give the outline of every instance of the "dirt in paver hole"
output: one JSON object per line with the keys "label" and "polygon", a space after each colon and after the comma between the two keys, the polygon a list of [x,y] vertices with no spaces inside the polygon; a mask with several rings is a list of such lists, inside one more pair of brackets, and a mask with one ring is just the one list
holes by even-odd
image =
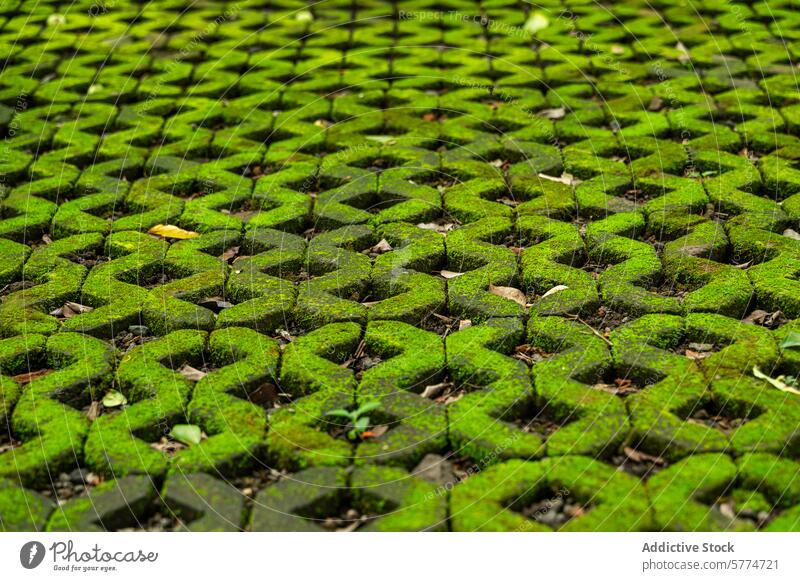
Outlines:
{"label": "dirt in paver hole", "polygon": [[4,453],[21,446],[22,442],[13,438],[5,431],[0,432],[0,454]]}
{"label": "dirt in paver hole", "polygon": [[351,508],[343,510],[338,516],[327,517],[319,523],[323,528],[329,531],[344,532],[349,532],[357,530],[361,528],[371,521],[379,517],[381,515],[366,513],[362,513],[358,508]]}
{"label": "dirt in paver hole", "polygon": [[618,312],[606,307],[600,306],[593,314],[582,317],[583,321],[598,332],[606,336],[615,329],[631,320],[630,316]]}
{"label": "dirt in paver hole", "polygon": [[618,470],[628,473],[641,479],[646,480],[661,471],[667,468],[670,464],[666,459],[658,455],[648,453],[634,447],[625,446],[621,452],[611,457],[611,463],[616,466]]}
{"label": "dirt in paver hole", "polygon": [[60,505],[72,498],[82,495],[104,481],[104,477],[86,469],[78,468],[69,473],[61,473],[52,481],[51,486],[39,491],[42,495],[52,499]]}
{"label": "dirt in paver hole", "polygon": [[645,388],[630,378],[624,378],[616,377],[607,381],[600,381],[592,385],[592,388],[609,393],[623,398],[639,392]]}
{"label": "dirt in paver hole", "polygon": [[518,500],[511,504],[509,508],[536,522],[557,530],[573,519],[584,515],[594,507],[591,503],[586,503],[574,497],[567,488],[551,487],[537,492],[534,499],[529,501],[522,501]]}
{"label": "dirt in paver hole", "polygon": [[548,437],[562,427],[578,419],[578,415],[574,413],[564,416],[562,416],[554,410],[552,406],[539,402],[528,402],[523,404],[513,413],[511,421],[524,432],[528,433],[537,434],[544,438]]}
{"label": "dirt in paver hole", "polygon": [[719,520],[727,520],[732,522],[736,520],[745,521],[750,523],[757,529],[761,529],[766,526],[780,514],[781,510],[759,510],[747,507],[740,508],[734,499],[727,497],[720,497],[711,505],[710,510],[718,515]]}
{"label": "dirt in paver hole", "polygon": [[708,409],[702,408],[695,411],[688,419],[689,422],[717,429],[727,434],[732,432],[748,422],[750,418],[744,418],[734,417],[724,412],[712,408]]}
{"label": "dirt in paver hole", "polygon": [[764,411],[760,408],[752,405],[746,409],[746,413],[740,413],[745,410],[738,409],[734,402],[723,405],[712,399],[693,401],[677,412],[689,422],[718,430],[728,435],[751,420],[757,417]]}

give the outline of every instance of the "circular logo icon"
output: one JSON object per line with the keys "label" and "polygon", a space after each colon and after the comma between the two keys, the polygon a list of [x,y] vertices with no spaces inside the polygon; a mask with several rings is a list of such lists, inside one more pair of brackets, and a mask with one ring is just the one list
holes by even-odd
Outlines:
{"label": "circular logo icon", "polygon": [[37,541],[30,541],[23,545],[20,551],[20,561],[23,567],[27,569],[33,569],[40,565],[45,556],[45,548],[43,544]]}

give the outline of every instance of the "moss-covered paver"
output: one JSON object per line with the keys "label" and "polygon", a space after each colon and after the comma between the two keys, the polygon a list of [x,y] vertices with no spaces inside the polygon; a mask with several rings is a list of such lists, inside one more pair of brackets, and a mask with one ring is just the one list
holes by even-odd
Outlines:
{"label": "moss-covered paver", "polygon": [[[258,0],[148,3],[144,11],[128,0],[6,1],[0,10],[0,530],[573,530],[800,530],[800,168],[800,14],[789,0],[759,2],[524,0],[323,0]],[[179,435],[186,423],[200,430],[200,442]],[[361,424],[343,415],[370,406]]]}

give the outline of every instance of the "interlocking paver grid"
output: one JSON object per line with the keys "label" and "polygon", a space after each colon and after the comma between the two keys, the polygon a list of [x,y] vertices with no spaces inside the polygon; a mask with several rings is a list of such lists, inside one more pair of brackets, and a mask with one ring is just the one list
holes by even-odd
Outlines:
{"label": "interlocking paver grid", "polygon": [[[369,0],[261,0],[180,2],[10,0],[0,5],[0,254],[0,528],[7,530],[614,530],[800,530],[800,398],[753,374],[754,368],[791,389],[800,371],[800,218],[800,95],[796,75],[800,44],[800,15],[792,2],[573,1]],[[350,410],[377,401],[359,426],[331,410]],[[200,442],[181,442],[173,428],[187,424],[200,430]],[[178,237],[159,235],[158,225],[178,227]]]}

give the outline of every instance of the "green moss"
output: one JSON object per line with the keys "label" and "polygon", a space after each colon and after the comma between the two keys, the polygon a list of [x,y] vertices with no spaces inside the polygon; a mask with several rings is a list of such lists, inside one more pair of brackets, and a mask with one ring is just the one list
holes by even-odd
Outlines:
{"label": "green moss", "polygon": [[353,394],[323,391],[306,397],[289,407],[277,411],[271,415],[267,443],[271,463],[283,469],[296,470],[314,466],[345,466],[349,464],[354,454],[351,442],[344,438],[338,438],[331,435],[328,430],[336,425],[326,414],[336,409],[349,408],[352,404]]}
{"label": "green moss", "polygon": [[5,239],[0,239],[0,283],[7,284],[19,279],[22,273],[24,264],[31,252],[29,248],[25,245]]}
{"label": "green moss", "polygon": [[171,515],[180,518],[187,530],[195,532],[224,532],[241,530],[244,499],[243,494],[233,486],[205,474],[194,474],[174,473],[167,479],[161,499]]}
{"label": "green moss", "polygon": [[794,318],[800,316],[800,283],[794,278],[800,266],[800,261],[797,257],[800,253],[800,242],[772,235],[776,239],[775,246],[785,248],[786,252],[773,259],[753,267],[747,271],[755,289],[758,305],[771,311],[780,310],[790,317]]}
{"label": "green moss", "polygon": [[510,378],[524,382],[527,378],[527,370],[523,363],[503,355],[512,353],[514,347],[524,336],[522,322],[513,318],[497,318],[488,320],[484,324],[473,326],[448,336],[446,340],[447,364],[451,375],[457,383],[478,386],[487,385],[497,380]]}
{"label": "green moss", "polygon": [[388,429],[384,435],[361,442],[357,449],[357,459],[384,464],[400,464],[409,469],[414,467],[426,453],[442,451],[447,445],[447,421],[443,406],[413,393],[423,391],[426,385],[432,385],[442,380],[445,359],[443,343],[437,335],[397,322],[370,322],[367,328],[364,340],[367,351],[381,358],[381,364],[364,371],[356,393],[356,406],[372,400],[379,402],[381,407],[369,414],[371,426],[386,425]]}
{"label": "green moss", "polygon": [[312,328],[329,323],[343,321],[361,322],[365,320],[367,308],[359,302],[365,297],[371,269],[371,262],[368,256],[356,251],[367,248],[372,241],[373,234],[368,228],[358,226],[353,228],[345,227],[325,234],[316,238],[309,244],[306,267],[308,273],[313,277],[300,283],[295,318],[300,325],[307,328]]}
{"label": "green moss", "polygon": [[794,194],[800,192],[800,172],[793,167],[793,163],[800,158],[800,147],[788,147],[779,150],[772,155],[765,156],[759,159],[758,165],[768,192],[782,199]]}
{"label": "green moss", "polygon": [[311,532],[320,530],[319,524],[325,517],[338,515],[339,496],[346,487],[346,475],[344,469],[331,467],[319,467],[306,470],[298,474],[296,479],[285,479],[265,488],[256,495],[248,530],[265,532],[288,531]]}
{"label": "green moss", "polygon": [[687,312],[710,312],[735,318],[741,318],[753,299],[754,291],[747,273],[741,269],[707,259],[681,255],[671,255],[664,258],[666,279],[677,288],[684,284],[689,289],[682,301],[683,309]]}
{"label": "green moss", "polygon": [[651,454],[674,460],[692,454],[700,454],[706,452],[721,452],[728,448],[728,440],[722,432],[697,422],[691,422],[686,420],[693,412],[711,401],[711,394],[704,379],[696,372],[668,376],[645,390],[630,397],[628,405],[632,427],[631,439],[637,444],[638,448]]}
{"label": "green moss", "polygon": [[410,476],[403,471],[394,468],[371,466],[359,466],[353,472],[350,483],[355,503],[376,508],[378,513],[388,513],[368,524],[363,530],[367,532],[400,532],[441,531],[446,530],[446,496],[441,489],[430,483]]}
{"label": "green moss", "polygon": [[516,222],[522,235],[536,242],[522,252],[520,261],[524,288],[531,294],[542,295],[555,286],[562,285],[568,288],[543,298],[533,300],[532,313],[540,315],[582,314],[595,311],[599,304],[599,298],[596,283],[591,275],[577,267],[587,259],[583,240],[574,226],[555,220],[535,215],[521,215]]}
{"label": "green moss", "polygon": [[82,447],[90,426],[86,416],[79,411],[110,385],[113,356],[112,348],[95,339],[75,334],[63,333],[51,337],[47,340],[45,365],[56,371],[32,380],[22,391],[11,418],[11,431],[23,444],[0,457],[0,477],[17,479],[27,486],[46,486],[50,481],[52,473],[69,472],[79,466],[83,456]]}
{"label": "green moss", "polygon": [[216,368],[197,382],[188,405],[188,416],[190,423],[200,426],[209,437],[198,444],[181,451],[175,461],[176,468],[183,472],[205,471],[215,474],[238,474],[257,465],[264,455],[267,421],[263,408],[248,401],[250,394],[267,385],[276,386],[279,349],[276,341],[248,329],[232,327],[216,331],[210,335],[208,348],[211,362]]}
{"label": "green moss", "polygon": [[715,344],[720,350],[701,361],[701,367],[708,378],[724,376],[734,378],[751,374],[753,366],[759,366],[769,370],[777,361],[779,354],[777,344],[768,330],[762,327],[741,322],[730,318],[708,313],[693,313],[686,316],[686,334],[688,341]]}
{"label": "green moss", "polygon": [[317,164],[309,163],[298,163],[266,176],[259,178],[255,185],[253,193],[253,200],[260,204],[260,211],[248,221],[247,229],[274,228],[289,232],[297,232],[302,231],[310,215],[311,205],[311,199],[303,189],[305,183],[307,189],[316,182],[314,177],[317,172]]}
{"label": "green moss", "polygon": [[466,395],[448,407],[449,434],[452,444],[459,452],[483,464],[489,464],[513,457],[533,458],[543,455],[544,447],[541,438],[535,434],[525,433],[511,423],[515,414],[532,395],[531,383],[524,363],[501,354],[521,340],[522,328],[520,322],[514,319],[494,319],[451,335],[447,339],[448,367],[452,377],[458,385],[467,391]]}
{"label": "green moss", "polygon": [[380,302],[369,307],[368,319],[373,320],[398,320],[413,324],[424,320],[445,307],[445,280],[422,273],[440,268],[445,261],[444,238],[437,233],[405,224],[386,224],[379,231],[379,235],[393,247],[393,251],[376,256],[371,277],[371,298],[381,298]]}
{"label": "green moss", "polygon": [[711,385],[712,394],[717,405],[729,415],[748,420],[730,434],[731,447],[734,453],[757,452],[788,453],[793,454],[800,444],[800,437],[797,433],[796,427],[800,417],[800,403],[789,394],[780,391],[763,381],[745,377],[734,379],[722,379],[714,381]]}
{"label": "green moss", "polygon": [[677,316],[665,315],[646,315],[613,331],[609,337],[613,345],[614,362],[619,374],[644,384],[657,382],[667,375],[681,376],[687,374],[696,373],[700,370],[688,358],[670,351],[681,343],[685,332],[683,319]]}
{"label": "green moss", "polygon": [[645,289],[660,282],[661,270],[661,263],[653,247],[649,244],[632,239],[644,224],[644,218],[639,213],[625,213],[615,215],[587,227],[586,236],[590,248],[589,257],[596,262],[607,262],[613,264],[601,274],[599,280],[602,298],[612,309],[625,311],[637,315],[658,312],[669,314],[678,314],[681,310],[676,298],[661,296]]}
{"label": "green moss", "polygon": [[716,500],[736,480],[736,467],[729,457],[719,454],[698,454],[673,465],[652,477],[646,485],[652,504],[657,528],[664,531],[685,532],[751,531],[755,528],[746,521],[732,520],[710,507]]}
{"label": "green moss", "polygon": [[740,485],[755,491],[759,491],[770,503],[770,507],[775,505],[785,509],[793,506],[800,502],[800,480],[797,476],[798,466],[797,462],[790,459],[763,453],[755,453],[742,455],[737,461]]}
{"label": "green moss", "polygon": [[453,315],[479,322],[494,317],[513,317],[522,315],[522,306],[515,302],[490,292],[489,286],[514,286],[518,275],[516,255],[512,251],[496,243],[512,232],[511,221],[504,218],[486,218],[450,232],[447,238],[447,252],[448,270],[465,274],[448,280],[447,288],[449,309]]}
{"label": "green moss", "polygon": [[241,326],[253,328],[260,331],[267,331],[285,326],[294,305],[296,291],[292,284],[278,276],[299,272],[302,266],[306,243],[299,237],[273,230],[262,229],[248,232],[241,244],[246,254],[234,261],[225,289],[227,296],[237,304],[222,311],[217,318],[217,327]]}
{"label": "green moss", "polygon": [[118,411],[100,416],[93,424],[85,447],[86,465],[98,473],[120,475],[143,473],[155,477],[162,477],[168,468],[169,460],[164,453],[150,446],[168,434],[175,423],[187,423],[186,406],[193,387],[193,383],[170,367],[177,369],[184,363],[200,367],[206,341],[206,332],[185,330],[173,332],[164,337],[132,349],[120,361],[116,376],[118,388],[128,399],[129,404]]}
{"label": "green moss", "polygon": [[95,532],[112,531],[128,527],[141,527],[140,517],[154,504],[158,491],[149,477],[143,476],[128,476],[117,480],[110,480],[90,490],[84,495],[73,498],[53,511],[45,529],[49,532]]}
{"label": "green moss", "polygon": [[0,480],[0,529],[4,532],[27,532],[34,531],[39,532],[43,531],[49,515],[54,508],[53,502],[40,494],[25,489],[13,484],[11,480]]}
{"label": "green moss", "polygon": [[44,363],[47,337],[33,334],[31,335],[23,335],[0,340],[0,372],[6,375],[16,375],[35,368]]}
{"label": "green moss", "polygon": [[574,454],[578,453],[596,456],[607,454],[614,450],[621,442],[628,430],[627,414],[623,403],[615,396],[599,390],[587,389],[586,383],[593,385],[607,372],[611,365],[610,353],[604,343],[582,324],[554,317],[530,318],[528,326],[528,343],[547,352],[556,352],[553,356],[534,365],[532,373],[536,397],[528,403],[534,406],[535,412],[553,417],[561,427],[547,437],[547,450],[549,455]]}
{"label": "green moss", "polygon": [[444,197],[444,204],[448,213],[464,223],[473,222],[487,218],[508,218],[512,215],[511,208],[494,200],[509,194],[506,184],[500,179],[490,179],[484,178],[469,181],[446,190]]}
{"label": "green moss", "polygon": [[21,242],[27,239],[38,239],[49,230],[49,224],[58,207],[54,203],[36,196],[36,189],[32,183],[30,191],[14,191],[2,200],[2,206],[3,215],[8,216],[0,222],[0,236]]}
{"label": "green moss", "polygon": [[589,218],[595,218],[604,217],[610,214],[629,211],[633,210],[633,205],[619,195],[624,193],[632,187],[631,177],[614,166],[611,171],[600,178],[589,179],[577,185],[575,191],[575,196],[578,207],[579,215]]}
{"label": "green moss", "polygon": [[34,282],[35,286],[18,291],[9,295],[0,307],[0,328],[5,335],[36,333],[51,334],[60,328],[56,318],[47,314],[67,302],[79,298],[81,286],[88,271],[86,267],[67,258],[86,252],[97,252],[102,245],[102,237],[97,234],[82,234],[59,240],[41,247],[34,252],[25,264],[22,278]]}
{"label": "green moss", "polygon": [[366,370],[360,382],[360,391],[394,391],[401,389],[416,393],[423,391],[426,384],[436,383],[442,376],[445,365],[444,345],[440,337],[434,333],[424,331],[403,323],[387,321],[372,321],[367,326],[364,341],[369,352],[381,358],[381,365]]}
{"label": "green moss", "polygon": [[[744,527],[794,530],[800,510],[790,482],[798,451],[796,398],[752,376],[754,365],[773,378],[800,376],[800,350],[781,348],[800,312],[800,139],[800,96],[790,63],[795,19],[783,6],[700,7],[719,33],[716,42],[672,1],[662,3],[664,19],[686,46],[665,46],[656,22],[633,6],[614,5],[612,17],[580,2],[561,15],[547,8],[548,25],[534,34],[520,34],[531,14],[504,0],[481,3],[485,23],[462,19],[415,0],[387,19],[385,5],[339,1],[308,7],[314,18],[285,18],[281,2],[266,34],[260,9],[206,4],[154,47],[152,21],[132,22],[109,62],[97,60],[121,34],[130,6],[55,17],[17,2],[0,9],[0,29],[15,31],[16,42],[0,42],[6,63],[0,87],[0,425],[9,428],[0,459],[0,476],[38,490],[61,472],[143,475],[157,486],[117,524],[145,523],[168,508],[151,497],[165,494],[189,529],[239,529],[250,516],[214,477],[260,479],[267,488],[299,490],[293,516],[274,522],[261,510],[256,528],[291,529],[310,518],[340,518],[350,507],[375,518],[360,527],[372,530],[439,530],[456,524],[447,483],[434,490],[407,473],[429,454],[442,455],[470,473],[513,459],[534,473],[567,461],[570,479],[586,465],[595,491],[632,492],[638,508],[602,524],[618,530],[654,527],[641,483],[606,486],[602,473],[614,470],[626,447],[663,457],[668,472],[688,457],[727,454],[738,467],[716,499],[682,488],[673,503],[698,502],[707,511],[685,517],[710,526],[733,504]],[[347,439],[345,421],[324,414],[379,399],[364,438]],[[177,422],[196,424],[204,434],[201,443],[164,452],[162,439]],[[319,478],[323,491],[300,493],[303,475],[278,473],[331,465]],[[186,241],[148,234],[154,224],[171,224],[200,234]],[[83,496],[70,526],[102,529]],[[581,495],[585,514],[564,527],[590,528],[598,508]],[[128,405],[105,409],[99,400],[112,387],[128,397]],[[556,477],[524,502],[561,489]],[[186,362],[204,372],[192,381],[177,370]],[[780,468],[743,469],[751,457]],[[525,300],[511,300],[495,287],[514,287]],[[770,321],[749,324],[756,309],[770,313]],[[775,16],[790,44],[776,42]],[[438,396],[420,397],[427,388],[441,384]],[[354,17],[371,24],[340,27]],[[78,38],[82,49],[65,63]],[[262,466],[277,468],[265,481]]]}
{"label": "green moss", "polygon": [[299,395],[323,391],[350,392],[354,386],[352,372],[339,366],[346,356],[355,351],[361,335],[361,328],[353,323],[338,323],[328,325],[296,339],[283,350],[280,383],[293,394]]}
{"label": "green moss", "polygon": [[513,460],[489,468],[453,488],[451,499],[451,517],[454,531],[507,531],[522,532],[551,530],[547,526],[520,514],[523,508],[538,501],[563,501],[586,506],[583,514],[570,520],[558,530],[588,532],[650,530],[653,522],[643,486],[634,478],[599,462],[580,456],[564,456],[532,462]]}
{"label": "green moss", "polygon": [[328,431],[334,427],[333,420],[325,417],[326,412],[339,408],[348,408],[354,403],[356,382],[352,371],[341,367],[338,363],[355,351],[361,335],[361,329],[353,323],[339,323],[325,326],[295,340],[284,348],[280,380],[281,388],[294,396],[307,395],[295,403],[277,410],[270,418],[270,426],[267,438],[271,458],[279,465],[300,468],[317,465],[346,465],[352,455],[352,446],[348,440],[334,437]]}

